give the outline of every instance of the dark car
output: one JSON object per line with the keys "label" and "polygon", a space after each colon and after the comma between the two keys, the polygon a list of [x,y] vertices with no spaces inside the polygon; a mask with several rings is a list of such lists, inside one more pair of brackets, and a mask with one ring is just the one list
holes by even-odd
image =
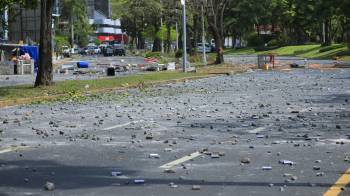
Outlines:
{"label": "dark car", "polygon": [[106,56],[113,56],[114,54],[114,48],[111,46],[106,46],[108,47],[104,47],[102,50],[103,55]]}
{"label": "dark car", "polygon": [[125,56],[126,54],[125,50],[123,46],[124,45],[119,44],[115,44],[113,45],[114,51],[114,55],[117,56]]}

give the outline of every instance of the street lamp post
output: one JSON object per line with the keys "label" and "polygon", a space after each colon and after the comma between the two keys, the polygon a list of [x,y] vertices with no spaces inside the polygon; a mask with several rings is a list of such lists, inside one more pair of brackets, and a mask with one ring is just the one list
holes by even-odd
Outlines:
{"label": "street lamp post", "polygon": [[205,4],[204,0],[202,3],[201,10],[202,26],[202,39],[203,55],[203,61],[204,65],[207,65],[206,48],[207,50],[206,46],[206,42],[205,27],[204,12],[204,2]]}
{"label": "street lamp post", "polygon": [[183,9],[183,72],[186,72],[187,70],[187,43],[186,38],[187,40],[186,23],[186,4],[185,0],[181,0],[181,2]]}

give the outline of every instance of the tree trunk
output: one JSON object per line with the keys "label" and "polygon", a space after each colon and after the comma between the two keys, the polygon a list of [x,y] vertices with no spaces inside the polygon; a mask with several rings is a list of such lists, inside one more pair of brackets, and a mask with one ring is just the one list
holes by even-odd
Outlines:
{"label": "tree trunk", "polygon": [[39,64],[38,71],[35,83],[35,86],[45,86],[52,85],[53,83],[53,76],[52,53],[52,20],[53,4],[53,0],[41,0],[41,18],[40,37],[39,60]]}
{"label": "tree trunk", "polygon": [[330,46],[331,44],[330,25],[331,25],[330,23],[330,19],[326,19],[325,24],[325,43],[323,43],[327,46]]}
{"label": "tree trunk", "polygon": [[167,28],[166,38],[165,45],[165,51],[166,53],[170,53],[171,51],[171,24],[168,22],[166,26]]}
{"label": "tree trunk", "polygon": [[161,40],[159,38],[155,38],[153,42],[153,45],[152,52],[160,52],[161,50]]}
{"label": "tree trunk", "polygon": [[220,64],[224,63],[223,46],[223,37],[222,39],[221,34],[218,28],[214,26],[210,25],[209,28],[212,33],[213,36],[215,41],[215,47],[217,56],[216,59],[215,64]]}

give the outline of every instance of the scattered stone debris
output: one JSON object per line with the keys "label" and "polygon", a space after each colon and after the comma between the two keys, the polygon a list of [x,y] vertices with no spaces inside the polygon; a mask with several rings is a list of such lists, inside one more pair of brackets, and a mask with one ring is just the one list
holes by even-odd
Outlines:
{"label": "scattered stone debris", "polygon": [[165,168],[164,173],[170,173],[168,174],[176,173],[176,171],[172,169],[166,169]]}
{"label": "scattered stone debris", "polygon": [[55,189],[55,184],[51,182],[46,182],[44,186],[44,190],[49,191],[54,191]]}
{"label": "scattered stone debris", "polygon": [[145,180],[143,179],[135,179],[134,182],[134,184],[145,184]]}
{"label": "scattered stone debris", "polygon": [[272,170],[272,167],[270,166],[264,166],[263,165],[262,170]]}
{"label": "scattered stone debris", "polygon": [[241,161],[242,164],[250,164],[251,162],[252,161],[248,158],[242,158]]}
{"label": "scattered stone debris", "polygon": [[296,164],[292,161],[286,160],[280,160],[279,163],[284,165],[288,165],[292,166]]}
{"label": "scattered stone debris", "polygon": [[192,187],[192,191],[193,190],[197,191],[201,189],[201,186],[199,185],[193,185]]}
{"label": "scattered stone debris", "polygon": [[160,155],[158,154],[149,154],[149,158],[154,159],[159,159],[160,157]]}
{"label": "scattered stone debris", "polygon": [[170,185],[169,186],[172,188],[178,188],[178,184],[177,186],[176,184],[172,182],[168,184]]}
{"label": "scattered stone debris", "polygon": [[122,174],[122,172],[116,171],[112,171],[111,174],[111,176],[118,177],[116,176],[121,176]]}

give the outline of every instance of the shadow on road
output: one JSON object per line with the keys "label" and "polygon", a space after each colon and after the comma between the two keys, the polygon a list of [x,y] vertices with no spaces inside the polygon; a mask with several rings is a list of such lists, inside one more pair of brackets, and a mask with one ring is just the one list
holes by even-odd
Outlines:
{"label": "shadow on road", "polygon": [[[46,181],[54,182],[58,190],[83,189],[90,188],[116,186],[128,186],[132,187],[141,185],[134,184],[133,181],[138,174],[138,171],[126,170],[120,168],[98,167],[71,166],[58,164],[58,163],[50,161],[35,161],[25,160],[21,161],[7,162],[0,171],[0,187],[12,188],[41,189]],[[167,185],[172,182],[179,185],[191,185],[214,186],[230,186],[253,187],[268,187],[271,183],[275,186],[284,186],[286,183],[282,182],[233,182],[211,181],[184,179],[179,179],[174,176],[174,179],[144,178],[146,187],[148,185]],[[315,184],[299,182],[301,183],[287,183],[289,187],[329,187],[333,184],[323,183],[313,183]],[[110,176],[111,171],[122,171],[124,175],[129,177],[128,180]],[[24,178],[28,178],[29,182],[25,182]],[[0,196],[7,196],[5,194],[0,193]]]}

